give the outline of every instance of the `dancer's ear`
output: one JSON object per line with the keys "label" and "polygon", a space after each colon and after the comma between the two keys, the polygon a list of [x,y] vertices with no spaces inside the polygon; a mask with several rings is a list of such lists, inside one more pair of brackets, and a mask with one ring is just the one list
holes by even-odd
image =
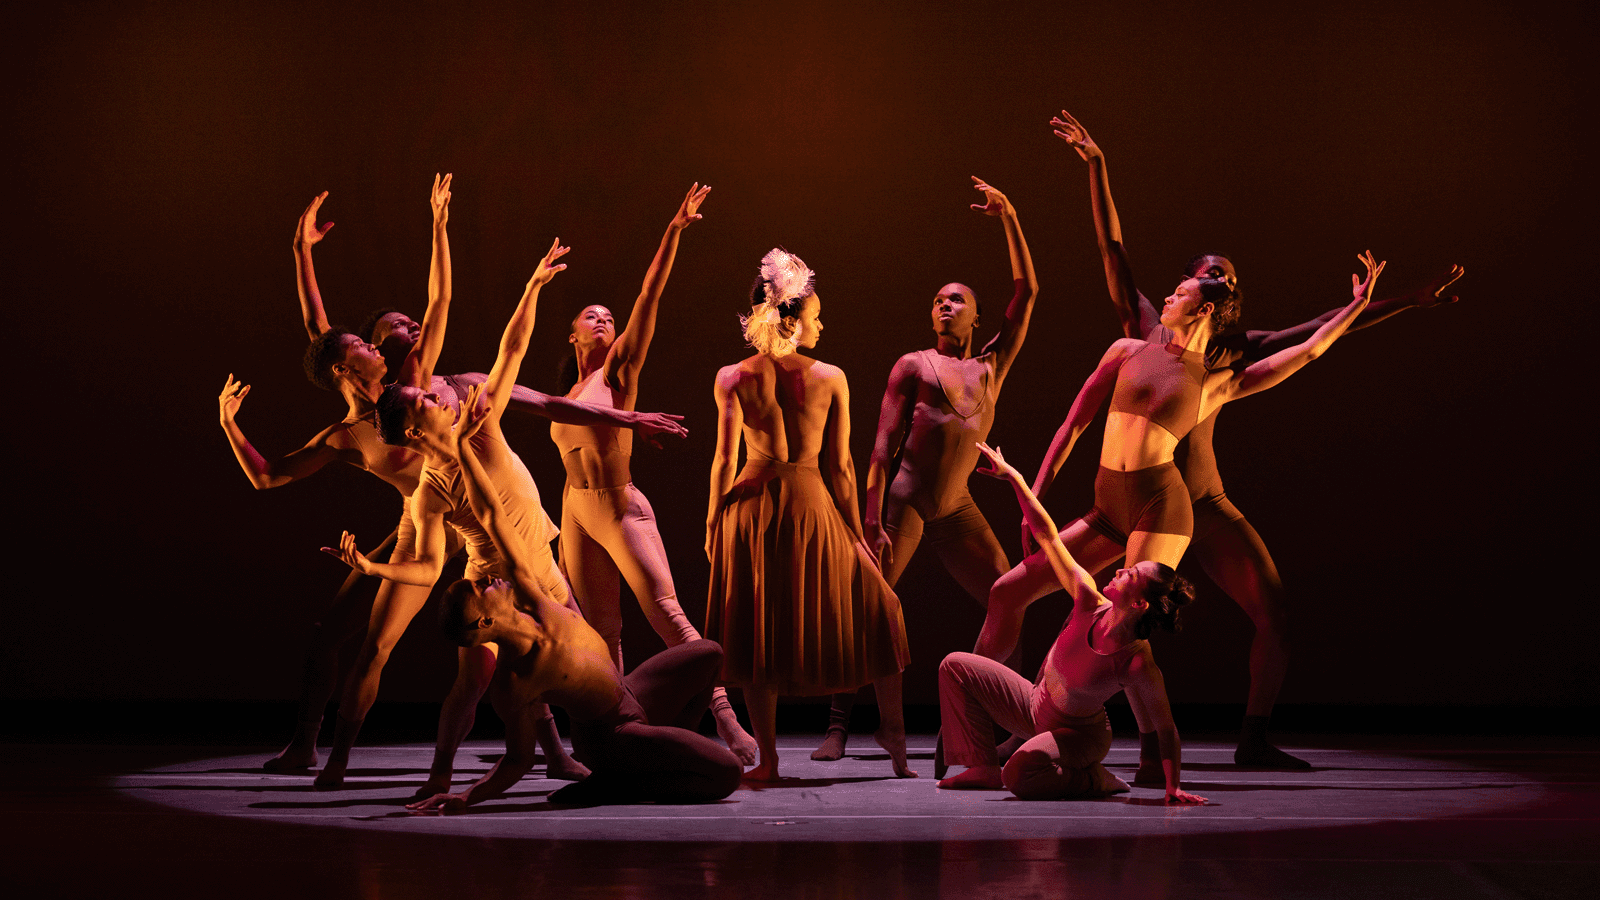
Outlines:
{"label": "dancer's ear", "polygon": [[482,616],[474,622],[473,626],[475,630],[486,630],[490,628],[494,625],[494,618],[487,616]]}

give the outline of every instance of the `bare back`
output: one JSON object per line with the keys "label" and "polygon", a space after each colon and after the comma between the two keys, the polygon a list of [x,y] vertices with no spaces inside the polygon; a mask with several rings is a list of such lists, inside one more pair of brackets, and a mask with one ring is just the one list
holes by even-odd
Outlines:
{"label": "bare back", "polygon": [[743,423],[742,434],[751,457],[761,456],[783,462],[804,463],[815,461],[823,447],[830,413],[843,383],[843,373],[837,367],[794,353],[781,358],[757,354],[734,366],[727,367],[718,375],[730,385],[733,397],[739,405]]}

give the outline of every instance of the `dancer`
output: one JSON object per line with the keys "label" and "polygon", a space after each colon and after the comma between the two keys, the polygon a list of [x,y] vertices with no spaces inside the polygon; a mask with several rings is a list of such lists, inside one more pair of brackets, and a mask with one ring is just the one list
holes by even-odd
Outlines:
{"label": "dancer", "polygon": [[[420,453],[425,462],[409,504],[416,545],[412,553],[381,564],[359,553],[353,534],[344,532],[337,548],[322,548],[359,571],[399,583],[426,587],[437,581],[446,559],[446,534],[452,528],[461,534],[468,553],[467,578],[480,579],[496,574],[502,562],[490,538],[470,512],[450,431],[459,411],[438,394],[419,387],[432,380],[408,361],[399,381],[385,388],[377,403],[378,431],[385,441]],[[506,444],[499,423],[526,350],[541,288],[565,265],[555,262],[569,250],[554,242],[529,281],[503,335],[497,359],[482,387],[489,413],[474,437],[479,458],[503,495],[516,497],[512,509],[525,511],[513,523],[528,546],[529,558],[543,564],[536,574],[545,590],[564,603],[571,598],[547,545],[556,537],[555,527],[539,504],[537,488],[520,459]],[[334,745],[316,784],[323,787],[339,786],[364,717],[375,699],[383,665],[401,633],[421,605],[397,609],[374,609],[373,619],[341,700]],[[477,701],[485,690],[494,665],[492,647],[461,651],[457,679],[446,700],[431,775],[419,793],[426,796],[449,788],[455,750],[470,729]],[[552,719],[541,719],[540,736],[554,777],[582,778],[588,772],[565,756]]]}
{"label": "dancer", "polygon": [[[940,665],[941,720],[946,759],[967,769],[938,783],[942,789],[1006,789],[1023,799],[1064,799],[1121,792],[1129,788],[1101,765],[1113,739],[1103,704],[1120,690],[1157,732],[1168,803],[1204,803],[1206,799],[1181,789],[1181,742],[1172,717],[1161,674],[1145,638],[1156,628],[1176,632],[1181,608],[1193,599],[1193,586],[1166,565],[1148,560],[1120,569],[1102,592],[1096,590],[1093,574],[1077,564],[1061,540],[1052,521],[1017,470],[998,451],[979,444],[992,468],[978,470],[1010,483],[1058,583],[1073,597],[1073,611],[1047,656],[1036,682],[1030,683],[1002,663],[973,654],[953,652]],[[997,724],[1028,740],[1002,765],[994,749],[994,729]]]}
{"label": "dancer", "polygon": [[460,793],[440,793],[407,807],[416,812],[450,812],[501,795],[532,768],[539,711],[547,702],[562,706],[571,717],[574,752],[593,769],[588,779],[552,793],[551,802],[577,805],[652,801],[676,803],[722,800],[737,788],[743,768],[731,752],[692,730],[706,710],[723,654],[714,642],[698,639],[681,643],[646,660],[624,680],[613,664],[605,642],[578,612],[550,595],[544,575],[547,565],[514,524],[519,519],[540,517],[539,510],[515,508],[529,498],[512,495],[503,503],[498,481],[487,472],[470,437],[490,418],[489,407],[469,401],[453,438],[471,511],[489,535],[502,560],[505,579],[461,580],[448,588],[439,617],[448,637],[467,648],[493,647],[499,658],[488,695],[506,727],[506,752],[482,778]]}
{"label": "dancer", "polygon": [[[972,289],[961,283],[944,284],[932,301],[932,325],[936,340],[934,348],[905,354],[893,366],[883,398],[865,491],[865,535],[887,583],[893,588],[926,532],[942,563],[964,590],[985,606],[994,581],[1010,567],[1003,549],[968,492],[967,481],[978,459],[976,444],[986,439],[995,417],[995,407],[1004,379],[1024,340],[1039,286],[1016,211],[1005,195],[973,175],[974,188],[984,193],[984,203],[970,205],[974,210],[1000,218],[1005,234],[1015,290],[997,333],[973,356],[974,334],[979,324],[980,304]],[[833,696],[828,731],[812,759],[837,760],[844,754],[850,713],[858,694],[851,692]]]}
{"label": "dancer", "polygon": [[[561,561],[586,619],[605,640],[618,671],[622,673],[620,579],[625,578],[654,630],[669,647],[701,638],[681,608],[651,503],[631,482],[632,433],[623,428],[554,423],[550,435],[560,451],[567,475],[562,500]],[[687,193],[666,230],[624,330],[617,335],[611,312],[603,305],[589,305],[572,321],[572,373],[575,381],[566,392],[568,398],[630,411],[636,404],[640,374],[655,328],[660,299],[672,268],[682,231],[702,217],[698,210],[712,188],[695,184]],[[745,765],[755,763],[756,743],[740,726],[723,687],[717,687],[711,704],[719,734]]]}
{"label": "dancer", "polygon": [[[1190,540],[1193,518],[1187,490],[1173,461],[1176,445],[1198,423],[1213,415],[1221,405],[1273,386],[1328,350],[1364,307],[1383,265],[1368,252],[1359,257],[1367,271],[1365,281],[1352,274],[1352,301],[1304,341],[1247,366],[1206,370],[1201,353],[1213,334],[1230,325],[1238,310],[1234,286],[1220,277],[1185,278],[1165,301],[1160,320],[1174,335],[1164,346],[1124,337],[1110,347],[1080,391],[1041,465],[1032,490],[1042,498],[1077,440],[1106,399],[1110,399],[1092,510],[1063,531],[1062,540],[1087,571],[1098,571],[1125,554],[1129,566],[1151,560],[1175,568]],[[1015,647],[1027,605],[1054,589],[1055,578],[1043,553],[1036,551],[996,582],[976,652],[991,659],[1006,660]]]}
{"label": "dancer", "polygon": [[[415,349],[418,368],[431,371],[439,354],[451,290],[447,225],[452,175],[436,176],[430,199],[434,223],[426,329],[396,312],[382,316],[392,327],[382,342],[391,349],[402,342],[407,351],[392,365],[363,337],[328,325],[311,260],[311,249],[334,225],[317,223],[318,211],[328,192],[316,196],[301,216],[294,239],[299,294],[304,321],[313,341],[305,356],[306,377],[321,388],[339,393],[348,405],[345,418],[314,436],[306,445],[282,457],[269,460],[248,441],[236,419],[250,386],[229,376],[219,397],[219,420],[239,463],[257,490],[278,487],[312,475],[332,462],[342,462],[375,474],[409,499],[423,465],[420,454],[383,444],[376,431],[374,408],[383,384],[399,374],[404,358]],[[431,588],[383,582],[352,570],[313,632],[304,670],[296,728],[288,747],[263,765],[269,771],[306,771],[317,764],[316,743],[326,706],[335,691],[340,650],[367,626],[374,607],[383,615],[422,606]],[[511,403],[525,412],[575,424],[618,424],[636,428],[646,435],[686,435],[680,416],[619,410],[556,397],[516,386]],[[398,543],[403,554],[411,552],[413,537],[408,510],[402,509],[400,526],[368,556],[379,561],[388,560]],[[485,375],[467,373],[454,376],[432,376],[433,389],[451,403]],[[461,542],[453,530],[447,537],[452,554]]]}
{"label": "dancer", "polygon": [[[1187,554],[1248,615],[1254,626],[1250,655],[1250,685],[1244,721],[1235,754],[1237,764],[1261,768],[1305,769],[1309,764],[1272,746],[1267,736],[1270,715],[1282,685],[1288,662],[1287,606],[1282,582],[1262,538],[1225,494],[1212,445],[1216,414],[1202,419],[1179,444],[1174,457],[1193,503],[1194,531]],[[1056,134],[1087,162],[1093,217],[1110,294],[1126,336],[1164,345],[1172,339],[1151,302],[1136,287],[1109,185],[1105,155],[1084,127],[1065,110],[1050,122]],[[1282,331],[1245,331],[1213,336],[1203,352],[1208,369],[1253,362],[1301,341],[1338,311],[1333,310],[1314,320]],[[1424,308],[1457,302],[1458,297],[1444,293],[1465,271],[1455,265],[1425,287],[1396,297],[1372,301],[1349,327],[1356,331],[1411,307]],[[1192,259],[1184,271],[1185,278],[1208,275],[1237,284],[1234,264],[1221,255],[1203,254]]]}
{"label": "dancer", "polygon": [[[760,752],[760,763],[745,776],[752,781],[777,780],[776,719],[777,695],[834,693],[874,682],[881,718],[876,740],[888,752],[896,776],[915,777],[906,764],[900,674],[909,659],[899,600],[883,579],[862,540],[849,438],[848,386],[842,370],[796,352],[815,347],[823,327],[813,274],[798,257],[776,248],[763,258],[743,333],[756,354],[717,373],[714,392],[719,412],[716,452],[711,471],[705,548],[712,565],[706,633],[724,647],[723,682],[742,686]],[[749,445],[747,463],[734,481],[741,438]],[[818,466],[818,455],[826,449],[831,497]]]}

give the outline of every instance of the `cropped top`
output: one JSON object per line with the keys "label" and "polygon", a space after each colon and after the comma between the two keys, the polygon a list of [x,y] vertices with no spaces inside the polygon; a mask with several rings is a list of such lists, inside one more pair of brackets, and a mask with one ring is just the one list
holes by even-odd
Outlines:
{"label": "cropped top", "polygon": [[[552,422],[551,437],[563,457],[579,448],[591,448],[603,456],[615,451],[631,455],[632,429],[612,425],[600,426],[575,425]],[[605,381],[603,368],[580,381],[567,394],[567,398],[597,406],[616,407],[615,393]]]}
{"label": "cropped top", "polygon": [[1205,370],[1202,355],[1194,351],[1184,351],[1171,344],[1163,346],[1146,343],[1135,350],[1120,368],[1110,405],[1110,411],[1145,417],[1181,440],[1197,424]]}

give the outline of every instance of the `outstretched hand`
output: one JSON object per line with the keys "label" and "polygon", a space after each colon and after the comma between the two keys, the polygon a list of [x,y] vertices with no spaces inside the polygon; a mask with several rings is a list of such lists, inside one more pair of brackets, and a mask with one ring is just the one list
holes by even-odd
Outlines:
{"label": "outstretched hand", "polygon": [[430,200],[435,224],[444,225],[448,219],[448,207],[451,196],[450,187],[453,176],[451,173],[440,174],[436,173]]}
{"label": "outstretched hand", "polygon": [[467,807],[466,798],[461,794],[439,793],[427,799],[413,803],[407,804],[405,808],[412,813],[428,815],[445,814],[462,811]]}
{"label": "outstretched hand", "polygon": [[684,417],[680,415],[661,413],[639,413],[632,427],[636,434],[643,438],[653,447],[659,448],[663,446],[663,437],[687,437],[688,430],[682,423]]}
{"label": "outstretched hand", "polygon": [[461,402],[453,428],[455,444],[459,448],[481,429],[489,414],[488,404],[480,403],[484,386],[481,382],[470,386],[466,398]]}
{"label": "outstretched hand", "polygon": [[979,467],[976,472],[1002,480],[1010,480],[1014,477],[1020,477],[1020,473],[1004,459],[1002,452],[998,447],[991,447],[987,443],[979,441],[976,446],[989,462],[989,468]]}
{"label": "outstretched hand", "polygon": [[338,548],[326,547],[320,548],[323,552],[333,556],[344,562],[352,568],[364,574],[369,574],[371,564],[367,559],[357,548],[355,537],[351,532],[343,531]]}
{"label": "outstretched hand", "polygon": [[1352,288],[1354,300],[1366,300],[1370,298],[1378,277],[1384,269],[1386,262],[1376,261],[1369,249],[1357,257],[1364,264],[1367,270],[1367,277],[1363,281],[1356,273],[1352,273]]}
{"label": "outstretched hand", "polygon": [[1067,111],[1063,109],[1058,117],[1051,118],[1050,122],[1055,134],[1076,151],[1086,161],[1103,155],[1097,145],[1084,127]]}
{"label": "outstretched hand", "polygon": [[974,184],[974,188],[983,192],[985,196],[985,202],[981,204],[971,204],[972,209],[990,216],[1000,216],[1006,213],[1010,208],[1009,202],[1003,193],[989,185],[977,176],[970,176]]}
{"label": "outstretched hand", "polygon": [[1459,296],[1452,294],[1445,297],[1445,291],[1465,274],[1465,268],[1459,265],[1452,265],[1449,270],[1437,276],[1417,292],[1415,305],[1420,308],[1429,308],[1439,305],[1453,304],[1459,301]]}
{"label": "outstretched hand", "polygon": [[224,387],[219,396],[219,413],[221,423],[225,425],[233,420],[243,400],[247,395],[250,389],[249,385],[235,380],[233,374],[229,373]]}
{"label": "outstretched hand", "polygon": [[530,290],[537,286],[541,286],[550,282],[556,273],[565,269],[567,264],[554,262],[570,251],[570,247],[561,246],[557,237],[553,242],[550,249],[540,262],[535,272],[526,286]]}
{"label": "outstretched hand", "polygon": [[303,212],[298,222],[294,242],[296,248],[309,248],[319,242],[334,225],[331,221],[319,226],[317,220],[321,204],[328,196],[328,191],[323,191],[313,199]]}
{"label": "outstretched hand", "polygon": [[701,219],[698,209],[711,190],[711,186],[707,185],[702,187],[697,181],[686,195],[669,227],[680,230]]}

